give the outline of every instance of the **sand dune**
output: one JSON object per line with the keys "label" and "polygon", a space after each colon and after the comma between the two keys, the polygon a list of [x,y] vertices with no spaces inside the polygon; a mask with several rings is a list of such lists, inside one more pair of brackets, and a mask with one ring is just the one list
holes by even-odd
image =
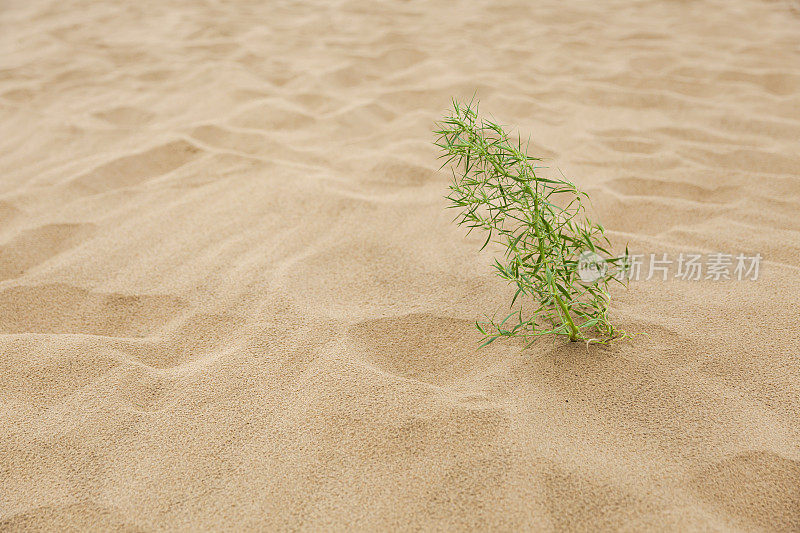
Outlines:
{"label": "sand dune", "polygon": [[[720,2],[368,2],[361,0],[282,2],[114,2],[9,0],[0,11],[0,424],[0,530],[549,530],[800,531],[800,115],[800,8],[793,0]],[[642,281],[614,291],[613,314],[624,329],[645,334],[604,349],[542,340],[530,348],[499,341],[480,351],[474,320],[506,307],[511,291],[491,272],[492,249],[477,254],[480,236],[464,237],[444,208],[448,174],[439,171],[431,128],[453,97],[470,98],[476,91],[486,112],[532,136],[531,148],[592,195],[594,212],[616,244],[641,253],[760,253],[764,257],[758,281]]]}

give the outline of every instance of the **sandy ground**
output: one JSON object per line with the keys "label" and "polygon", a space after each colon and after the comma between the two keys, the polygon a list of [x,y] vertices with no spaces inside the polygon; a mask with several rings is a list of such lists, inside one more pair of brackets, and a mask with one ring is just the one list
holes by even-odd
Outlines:
{"label": "sandy ground", "polygon": [[[800,47],[800,6],[792,1],[640,2],[217,2],[4,1],[2,9],[0,96],[0,529],[244,530],[490,529],[495,530],[800,530]],[[516,342],[498,342],[479,352],[475,318],[506,308],[511,291],[491,270],[492,249],[477,254],[481,236],[465,238],[443,206],[449,176],[438,169],[431,127],[454,97],[469,98],[475,91],[495,117],[532,135],[531,149],[585,188],[616,246],[640,252],[760,253],[764,256],[758,281],[642,281],[614,291],[613,315],[626,331],[647,333],[605,349],[545,340],[524,351]]]}

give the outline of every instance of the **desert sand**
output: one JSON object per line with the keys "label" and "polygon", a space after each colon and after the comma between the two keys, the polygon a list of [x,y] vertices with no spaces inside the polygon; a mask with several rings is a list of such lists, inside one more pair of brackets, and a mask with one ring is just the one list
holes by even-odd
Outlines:
{"label": "desert sand", "polygon": [[[800,7],[795,1],[533,2],[226,2],[214,1],[116,2],[8,0],[0,12],[0,427],[0,530],[540,530],[799,531],[800,516]],[[526,350],[516,341],[499,341],[481,350],[474,320],[507,308],[512,291],[491,269],[498,248],[478,252],[483,236],[465,236],[445,207],[449,175],[439,169],[432,127],[454,98],[468,99],[476,93],[485,111],[531,137],[530,151],[585,189],[616,247],[642,253],[760,253],[763,257],[758,280],[641,281],[613,289],[612,315],[624,330],[640,334],[605,348],[544,338]]]}

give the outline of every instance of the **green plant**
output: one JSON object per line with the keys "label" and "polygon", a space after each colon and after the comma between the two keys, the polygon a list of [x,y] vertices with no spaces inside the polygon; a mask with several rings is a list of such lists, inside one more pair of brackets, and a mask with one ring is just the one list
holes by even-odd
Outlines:
{"label": "green plant", "polygon": [[567,336],[569,340],[606,343],[622,335],[608,320],[609,283],[615,280],[625,285],[628,253],[614,258],[608,250],[609,243],[602,226],[587,219],[582,201],[589,197],[568,180],[538,177],[534,164],[541,159],[527,155],[527,146],[518,135],[513,141],[499,124],[479,116],[477,103],[461,104],[454,100],[452,112],[436,125],[437,144],[447,161],[441,167],[451,164],[453,177],[448,198],[451,207],[460,210],[455,222],[469,228],[468,233],[477,228],[488,233],[481,250],[492,241],[501,244],[505,250],[503,263],[495,258],[497,274],[517,287],[511,305],[512,309],[519,296],[534,298],[533,308],[525,312],[522,307],[513,311],[501,321],[476,322],[476,327],[487,338],[483,346],[501,337],[521,337],[531,342],[540,336],[550,334]]}

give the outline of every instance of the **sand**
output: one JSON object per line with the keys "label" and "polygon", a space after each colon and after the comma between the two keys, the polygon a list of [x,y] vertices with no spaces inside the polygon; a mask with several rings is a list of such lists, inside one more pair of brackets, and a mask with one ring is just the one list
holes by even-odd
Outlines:
{"label": "sand", "polygon": [[[5,1],[0,16],[0,436],[0,530],[546,530],[800,531],[800,59],[800,7],[793,1],[637,2],[217,2]],[[612,317],[635,337],[605,349],[544,339],[528,349],[510,340],[480,350],[474,320],[506,308],[512,291],[491,270],[498,248],[477,252],[483,238],[463,235],[444,206],[449,176],[438,167],[431,129],[453,98],[470,98],[476,91],[484,110],[531,137],[531,150],[587,191],[615,246],[642,253],[761,253],[758,281],[641,281],[613,291]]]}

